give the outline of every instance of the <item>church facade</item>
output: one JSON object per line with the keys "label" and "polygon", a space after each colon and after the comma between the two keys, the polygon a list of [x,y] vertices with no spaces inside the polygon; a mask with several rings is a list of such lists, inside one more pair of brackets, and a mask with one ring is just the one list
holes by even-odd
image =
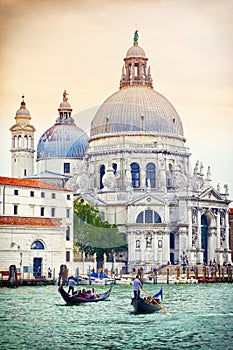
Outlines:
{"label": "church facade", "polygon": [[[187,261],[192,264],[215,261],[221,264],[231,260],[229,245],[229,228],[228,207],[230,202],[227,184],[222,188],[212,187],[210,168],[205,169],[202,163],[198,161],[192,170],[190,152],[185,143],[185,138],[181,119],[172,104],[162,95],[154,90],[151,72],[145,52],[138,44],[138,33],[135,32],[133,46],[129,48],[124,59],[119,90],[105,100],[92,119],[89,138],[76,124],[71,116],[72,110],[65,90],[63,100],[58,109],[59,115],[54,125],[43,134],[39,141],[37,149],[37,173],[33,175],[31,171],[27,174],[32,178],[73,190],[74,199],[91,204],[99,209],[102,219],[117,225],[126,237],[128,248],[122,259],[126,260],[126,268],[129,273],[134,268],[143,267],[145,272],[162,265]],[[18,135],[16,129],[11,128],[13,140],[17,140]],[[15,150],[12,146],[12,163],[16,157]],[[17,175],[14,171],[14,176],[23,177],[19,169]]]}
{"label": "church facade", "polygon": [[119,91],[110,96],[100,107],[92,121],[89,145],[82,163],[69,183],[73,184],[76,177],[76,186],[72,187],[79,196],[98,206],[103,219],[116,224],[127,237],[128,249],[128,270],[141,265],[146,272],[155,266],[164,265],[168,262],[177,263],[184,259],[193,264],[214,261],[221,263],[230,260],[229,250],[228,189],[226,184],[223,190],[212,188],[210,169],[204,170],[203,164],[197,162],[192,172],[189,151],[185,145],[185,139],[181,120],[175,109],[167,99],[153,89],[150,67],[147,67],[147,58],[144,51],[138,44],[138,37],[136,31],[133,46],[127,51],[122,72]]}

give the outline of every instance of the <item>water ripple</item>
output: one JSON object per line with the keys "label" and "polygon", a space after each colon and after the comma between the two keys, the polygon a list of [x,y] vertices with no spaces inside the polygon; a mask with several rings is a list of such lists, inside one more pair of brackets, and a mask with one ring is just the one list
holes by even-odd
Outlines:
{"label": "water ripple", "polygon": [[[111,296],[109,301],[99,303],[74,306],[66,306],[59,294],[56,286],[20,287],[16,289],[1,288],[0,293],[0,350],[54,350],[67,350],[76,348],[80,350],[98,350],[102,349],[121,350],[134,350],[138,349],[155,350],[179,350],[183,348],[189,348],[193,350],[232,350],[233,336],[233,286],[229,284],[215,284],[213,285],[167,285],[163,286],[164,296],[163,306],[169,311],[171,315],[166,315],[161,311],[155,314],[143,315],[138,315],[134,313],[130,304],[132,293],[132,286],[114,286]],[[158,286],[149,285],[145,287],[150,293],[157,292]],[[99,291],[106,288],[99,287]]]}

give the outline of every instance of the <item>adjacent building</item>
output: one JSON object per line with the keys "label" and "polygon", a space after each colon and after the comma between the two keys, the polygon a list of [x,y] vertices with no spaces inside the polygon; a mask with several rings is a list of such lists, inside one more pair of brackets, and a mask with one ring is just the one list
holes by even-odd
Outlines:
{"label": "adjacent building", "polygon": [[46,276],[49,269],[52,270],[54,277],[58,277],[59,269],[61,264],[67,264],[68,267],[72,268],[73,254],[73,194],[70,190],[48,184],[34,180],[16,178],[0,177],[0,257],[0,270],[8,270],[10,265],[16,265],[18,271],[26,278]]}

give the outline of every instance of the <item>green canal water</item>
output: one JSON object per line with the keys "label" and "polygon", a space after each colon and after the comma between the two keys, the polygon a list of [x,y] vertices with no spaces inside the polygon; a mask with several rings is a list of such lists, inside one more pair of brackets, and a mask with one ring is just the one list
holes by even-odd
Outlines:
{"label": "green canal water", "polygon": [[[233,350],[233,284],[199,284],[197,285],[163,285],[164,300],[162,305],[171,313],[167,316],[162,310],[156,314],[140,315],[134,314],[131,304],[132,286],[114,286],[109,300],[98,303],[75,306],[67,306],[57,291],[57,286],[20,287],[16,289],[0,288],[0,350],[7,350],[15,349],[20,350],[68,349],[87,350],[97,349],[130,350],[140,349],[149,350],[163,349],[176,350],[180,349],[217,350]],[[159,291],[160,285],[143,285],[151,294]],[[100,286],[96,289],[100,292],[108,288]]]}

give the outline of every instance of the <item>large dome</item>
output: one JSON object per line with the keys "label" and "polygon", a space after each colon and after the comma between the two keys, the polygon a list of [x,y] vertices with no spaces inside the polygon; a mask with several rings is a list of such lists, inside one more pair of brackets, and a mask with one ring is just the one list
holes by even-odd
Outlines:
{"label": "large dome", "polygon": [[142,131],[150,133],[163,134],[184,138],[182,124],[180,118],[172,104],[162,95],[150,88],[142,86],[133,86],[131,87],[123,88],[109,97],[101,106],[98,110],[92,122],[91,129],[91,137],[104,134],[110,134],[130,132],[138,132]]}
{"label": "large dome", "polygon": [[138,31],[134,32],[134,45],[128,49],[124,62],[120,83],[120,90],[109,97],[101,106],[98,110],[91,124],[91,138],[99,137],[112,134],[141,132],[145,133],[160,134],[172,137],[184,139],[182,124],[180,118],[172,104],[163,96],[157,92],[153,90],[153,81],[151,77],[151,72],[150,67],[147,68],[147,60],[144,50],[138,44]]}

